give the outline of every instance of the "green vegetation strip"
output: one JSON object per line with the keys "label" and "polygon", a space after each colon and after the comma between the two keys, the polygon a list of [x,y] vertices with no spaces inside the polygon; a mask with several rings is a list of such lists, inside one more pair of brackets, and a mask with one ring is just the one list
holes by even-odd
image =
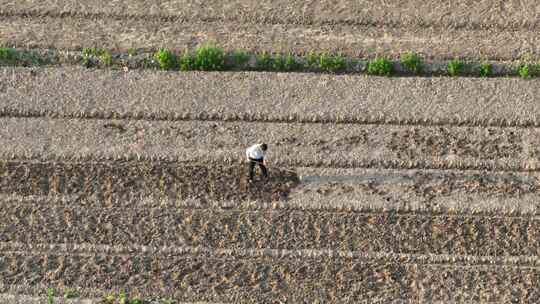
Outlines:
{"label": "green vegetation strip", "polygon": [[524,61],[508,62],[473,62],[460,59],[426,62],[420,55],[413,52],[405,52],[398,61],[382,57],[372,59],[352,58],[343,56],[339,54],[323,53],[318,54],[312,53],[302,56],[293,54],[271,53],[251,53],[241,50],[227,52],[212,44],[206,44],[198,48],[178,53],[163,48],[153,53],[141,52],[131,49],[126,53],[119,53],[113,54],[106,50],[98,48],[85,48],[80,52],[66,52],[55,50],[24,50],[9,48],[0,48],[0,66],[16,66],[69,65],[82,65],[88,68],[116,68],[131,69],[146,68],[173,71],[256,71],[279,72],[306,72],[340,74],[348,74],[355,73],[382,76],[451,76],[484,77],[518,76],[524,79],[540,77],[540,62],[536,63],[529,59]]}

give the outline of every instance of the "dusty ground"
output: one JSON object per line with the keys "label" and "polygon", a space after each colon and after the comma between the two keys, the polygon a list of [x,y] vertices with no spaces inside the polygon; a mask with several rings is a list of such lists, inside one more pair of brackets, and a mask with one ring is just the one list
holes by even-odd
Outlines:
{"label": "dusty ground", "polygon": [[100,46],[106,48],[125,51],[130,48],[143,49],[155,49],[160,46],[181,50],[211,40],[229,50],[240,48],[257,51],[291,51],[295,53],[307,53],[311,51],[337,51],[354,56],[367,56],[384,55],[397,58],[405,51],[416,51],[430,58],[443,58],[464,57],[474,59],[512,60],[527,56],[537,57],[539,53],[536,31],[539,11],[535,1],[501,1],[495,5],[492,1],[480,1],[473,4],[466,1],[458,1],[448,5],[437,1],[418,1],[390,4],[384,1],[320,1],[314,4],[297,1],[234,2],[203,4],[191,1],[160,1],[149,4],[143,1],[134,2],[116,1],[104,5],[98,1],[81,2],[31,1],[1,1],[3,21],[0,27],[1,45],[38,48],[79,49],[86,46]]}
{"label": "dusty ground", "polygon": [[[147,298],[172,297],[180,301],[242,303],[535,303],[540,295],[540,199],[539,82],[506,78],[385,78],[360,76],[266,73],[169,73],[150,70],[130,71],[84,69],[79,67],[41,68],[0,68],[0,219],[0,302],[33,301],[51,287],[61,293],[75,288],[91,304],[104,294],[124,291]],[[510,60],[526,57],[533,60],[540,54],[537,34],[540,10],[534,1],[392,1],[217,1],[201,3],[193,1],[24,1],[0,0],[0,45],[68,50],[95,45],[113,50],[169,48],[180,50],[211,39],[226,49],[308,52],[339,51],[354,56],[398,56],[409,49],[433,59],[454,58]],[[243,148],[252,142],[268,141],[271,180],[247,186]]]}
{"label": "dusty ground", "polygon": [[[392,79],[344,76],[297,75],[245,73],[190,73],[176,74],[147,71],[125,73],[74,68],[37,69],[2,68],[2,112],[0,138],[0,216],[7,220],[0,223],[0,268],[5,275],[0,283],[0,293],[40,296],[50,285],[62,291],[73,287],[89,298],[124,289],[145,296],[175,296],[178,300],[245,303],[283,301],[296,302],[321,300],[342,303],[365,300],[485,302],[532,301],[537,294],[540,225],[538,162],[536,83],[512,79],[446,79],[406,78]],[[270,142],[269,162],[272,178],[258,188],[247,186],[243,147],[260,140]]]}
{"label": "dusty ground", "polygon": [[417,77],[393,78],[346,75],[335,76],[331,75],[273,73],[222,73],[135,71],[88,70],[81,67],[36,69],[20,68],[0,68],[0,111],[9,115],[48,115],[76,117],[112,118],[116,115],[128,118],[154,120],[204,119],[254,121],[312,121],[411,124],[452,124],[505,126],[509,125],[540,126],[540,107],[536,98],[540,93],[540,80],[534,79],[529,81],[513,78],[480,79],[476,78],[423,78]]}

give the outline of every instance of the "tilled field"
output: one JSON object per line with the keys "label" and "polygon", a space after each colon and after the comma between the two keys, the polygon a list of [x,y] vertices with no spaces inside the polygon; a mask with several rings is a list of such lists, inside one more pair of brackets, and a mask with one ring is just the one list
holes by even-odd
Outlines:
{"label": "tilled field", "polygon": [[[290,75],[249,73],[177,74],[143,71],[124,74],[110,71],[87,71],[76,68],[38,69],[5,68],[0,139],[0,216],[6,220],[0,223],[0,294],[40,296],[51,286],[62,292],[76,288],[87,300],[123,290],[147,298],[173,296],[176,300],[243,303],[393,301],[408,303],[429,302],[533,302],[538,294],[540,234],[538,201],[540,196],[537,110],[533,95],[538,86],[509,79],[496,79],[487,81],[404,78],[394,80],[348,76]],[[248,185],[243,149],[252,142],[269,142],[270,180]],[[358,100],[352,92],[336,92],[337,78],[373,92]],[[520,110],[514,111],[518,103],[505,89],[523,88]],[[475,89],[481,94],[490,91],[490,98],[470,100]],[[276,101],[286,96],[298,100],[297,105]],[[453,91],[452,104],[439,90]],[[229,82],[230,91],[209,84]],[[260,105],[256,111],[244,106],[250,101]],[[398,89],[381,91],[368,89],[372,86]],[[86,79],[87,86],[74,86]]]}
{"label": "tilled field", "polygon": [[[181,303],[534,303],[540,298],[540,113],[538,79],[496,78],[399,77],[391,78],[324,74],[241,72],[160,72],[153,70],[88,69],[74,66],[38,67],[0,67],[0,303],[44,303],[48,288],[56,291],[55,303],[67,303],[62,294],[76,290],[84,303],[104,303],[103,296],[123,292],[146,299],[172,298]],[[152,1],[72,1],[0,0],[0,46],[71,51],[91,46],[128,53],[165,47],[177,52],[212,40],[227,51],[237,50],[305,53],[333,51],[356,57],[397,56],[412,50],[435,62],[456,57],[478,61],[534,60],[539,54],[538,21],[540,11],[535,1],[348,1]],[[255,142],[268,142],[270,179],[248,184],[244,149]]]}
{"label": "tilled field", "polygon": [[240,48],[256,51],[291,51],[295,53],[307,53],[311,51],[338,51],[353,56],[367,56],[384,55],[397,58],[405,50],[417,51],[431,58],[443,58],[464,57],[475,59],[515,60],[525,55],[538,56],[538,7],[535,1],[506,1],[495,4],[491,1],[477,1],[473,4],[464,0],[442,3],[438,1],[412,1],[391,3],[379,0],[361,1],[348,0],[307,2],[299,1],[243,1],[201,3],[194,1],[115,1],[105,4],[99,1],[22,1],[2,0],[0,4],[0,14],[3,19],[0,28],[1,45],[37,48],[79,49],[89,45],[124,51],[130,48],[141,49],[154,49],[160,46],[181,50],[211,40],[229,50]]}

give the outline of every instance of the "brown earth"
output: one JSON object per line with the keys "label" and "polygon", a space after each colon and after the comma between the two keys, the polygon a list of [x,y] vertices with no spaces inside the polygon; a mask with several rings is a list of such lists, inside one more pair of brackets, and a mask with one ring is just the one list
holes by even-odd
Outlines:
{"label": "brown earth", "polygon": [[38,3],[34,1],[15,2],[7,1],[0,12],[4,19],[0,28],[0,45],[36,48],[79,49],[88,46],[98,46],[114,50],[171,48],[177,50],[193,47],[207,41],[213,41],[228,50],[241,49],[257,51],[281,51],[302,54],[310,52],[337,51],[353,56],[373,57],[379,55],[398,57],[405,51],[416,51],[430,58],[444,59],[458,57],[477,59],[514,60],[524,56],[533,59],[539,55],[538,40],[536,33],[539,10],[534,1],[522,1],[500,2],[495,6],[491,0],[471,4],[465,1],[445,5],[436,1],[414,1],[409,3],[389,4],[383,1],[365,1],[361,3],[349,1],[324,1],[309,5],[299,1],[234,2],[225,4],[215,3],[202,5],[188,1],[167,1],[150,4],[139,1],[134,4],[123,1],[117,1],[104,5],[98,1],[61,3],[49,1]]}
{"label": "brown earth", "polygon": [[536,98],[540,93],[539,78],[528,81],[514,78],[493,78],[489,79],[440,77],[436,78],[404,77],[399,78],[371,77],[356,75],[326,75],[291,73],[226,72],[222,73],[137,71],[95,70],[79,67],[34,69],[24,68],[0,68],[0,98],[4,101],[0,105],[0,114],[12,116],[58,116],[104,118],[121,118],[157,120],[205,119],[251,121],[319,122],[428,125],[439,124],[493,126],[540,126],[540,106]]}

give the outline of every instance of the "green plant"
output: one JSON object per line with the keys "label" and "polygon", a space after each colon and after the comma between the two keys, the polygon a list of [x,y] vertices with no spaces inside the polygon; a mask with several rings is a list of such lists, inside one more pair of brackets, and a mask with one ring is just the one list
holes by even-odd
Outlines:
{"label": "green plant", "polygon": [[330,55],[326,53],[324,53],[320,55],[319,60],[319,67],[322,71],[327,72],[336,73],[345,70],[346,66],[345,58],[340,55]]}
{"label": "green plant", "polygon": [[118,299],[118,304],[128,304],[128,298],[126,293],[122,292],[120,294],[119,292]]}
{"label": "green plant", "polygon": [[368,62],[367,71],[367,73],[372,75],[389,76],[393,73],[393,63],[389,60],[385,58],[380,58],[378,57]]}
{"label": "green plant", "polygon": [[520,64],[522,65],[518,66],[518,73],[522,79],[529,79],[532,77],[533,73],[533,68],[531,65],[527,64]]}
{"label": "green plant", "polygon": [[196,50],[195,63],[196,68],[200,70],[207,71],[216,71],[223,70],[224,66],[225,66],[224,53],[222,49],[215,46],[211,44],[206,45],[201,47]]}
{"label": "green plant", "polygon": [[423,64],[422,59],[418,54],[411,52],[409,52],[404,54],[401,58],[401,62],[403,66],[407,68],[411,73],[417,74],[421,72],[423,67]]}
{"label": "green plant", "polygon": [[274,61],[271,55],[266,52],[264,52],[257,56],[256,61],[256,69],[258,70],[262,70],[267,71],[272,70],[274,64],[273,63]]}
{"label": "green plant", "polygon": [[7,64],[15,64],[18,59],[18,53],[15,49],[9,48],[0,48],[0,64],[4,63]]}
{"label": "green plant", "polygon": [[250,56],[246,53],[243,51],[239,50],[235,50],[233,54],[233,57],[234,63],[236,67],[243,67],[248,63]]}
{"label": "green plant", "polygon": [[488,63],[481,63],[479,67],[479,72],[480,76],[485,77],[487,77],[491,76],[492,72],[492,65]]}
{"label": "green plant", "polygon": [[108,304],[112,304],[114,303],[116,299],[115,295],[111,294],[104,296],[104,302]]}
{"label": "green plant", "polygon": [[137,54],[137,50],[133,48],[129,48],[128,51],[127,50],[129,56],[135,56]]}
{"label": "green plant", "polygon": [[111,66],[112,64],[112,56],[109,52],[105,51],[100,55],[100,59],[102,63],[106,66]]}
{"label": "green plant", "polygon": [[296,59],[290,54],[285,55],[287,56],[279,56],[275,58],[274,59],[272,65],[272,69],[278,71],[294,71],[300,69],[301,67],[300,63],[296,61]]}
{"label": "green plant", "polygon": [[100,48],[95,47],[93,48],[83,48],[82,52],[83,56],[90,56],[99,57],[105,53],[107,52],[105,50]]}
{"label": "green plant", "polygon": [[462,61],[458,59],[454,59],[449,62],[447,66],[448,73],[452,76],[456,76],[463,73],[465,68],[465,63]]}
{"label": "green plant", "polygon": [[72,299],[77,298],[79,297],[79,293],[77,291],[69,290],[64,294],[64,298],[67,299]]}
{"label": "green plant", "polygon": [[319,58],[320,57],[316,55],[312,52],[311,52],[307,55],[306,59],[306,63],[308,67],[315,67],[317,65]]}
{"label": "green plant", "polygon": [[47,304],[53,304],[54,302],[54,298],[55,292],[53,288],[48,288],[47,291]]}
{"label": "green plant", "polygon": [[141,299],[137,298],[133,298],[130,302],[129,304],[143,304],[143,301]]}
{"label": "green plant", "polygon": [[187,71],[194,70],[195,68],[195,59],[191,53],[186,49],[183,55],[180,57],[179,62],[179,69],[182,71]]}
{"label": "green plant", "polygon": [[170,70],[174,68],[176,64],[176,57],[170,50],[162,48],[157,51],[154,55],[155,60],[158,62],[159,66],[162,70]]}

